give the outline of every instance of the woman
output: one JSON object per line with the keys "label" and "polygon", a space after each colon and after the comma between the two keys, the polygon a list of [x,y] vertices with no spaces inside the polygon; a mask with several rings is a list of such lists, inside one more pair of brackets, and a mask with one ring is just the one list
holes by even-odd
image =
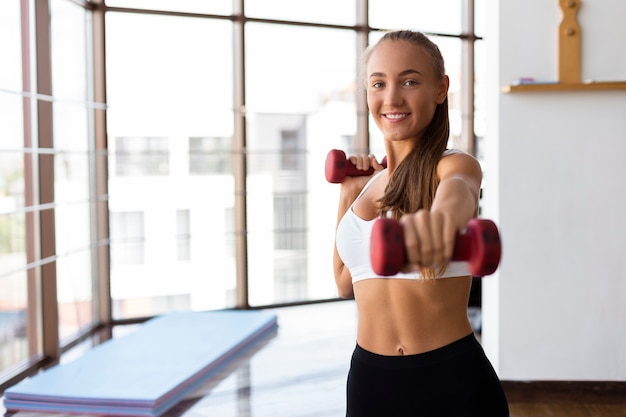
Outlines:
{"label": "woman", "polygon": [[[334,260],[334,272],[339,295],[344,298],[355,298],[358,311],[357,345],[353,354],[347,385],[347,417],[377,416],[508,416],[508,405],[499,380],[473,333],[467,314],[471,277],[464,262],[450,262],[456,235],[477,212],[482,173],[477,160],[466,153],[446,149],[449,133],[447,93],[449,82],[439,48],[421,33],[409,31],[388,32],[364,53],[365,78],[369,111],[383,135],[387,161],[387,170],[371,155],[350,156],[350,160],[360,169],[375,168],[372,177],[347,177],[341,186]],[[369,239],[374,220],[382,215],[399,219],[403,227],[408,262],[403,272],[391,277],[377,276],[370,267]]]}

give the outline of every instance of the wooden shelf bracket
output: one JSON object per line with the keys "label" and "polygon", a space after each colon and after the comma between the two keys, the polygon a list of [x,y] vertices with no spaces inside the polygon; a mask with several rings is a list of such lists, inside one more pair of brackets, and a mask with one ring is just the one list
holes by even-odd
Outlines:
{"label": "wooden shelf bracket", "polygon": [[581,82],[581,31],[580,26],[577,20],[577,14],[581,1],[579,0],[558,0],[563,13],[563,18],[559,27],[559,83],[573,84]]}

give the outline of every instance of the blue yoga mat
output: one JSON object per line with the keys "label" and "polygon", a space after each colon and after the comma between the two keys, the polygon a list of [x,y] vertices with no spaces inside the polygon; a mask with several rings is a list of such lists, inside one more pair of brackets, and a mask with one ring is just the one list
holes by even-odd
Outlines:
{"label": "blue yoga mat", "polygon": [[112,339],[94,348],[74,361],[51,368],[6,390],[4,394],[4,406],[8,411],[18,410],[158,417],[174,406],[190,392],[209,378],[224,364],[277,328],[277,315],[259,311],[224,311],[174,313],[158,317],[146,322],[136,331],[120,338]]}

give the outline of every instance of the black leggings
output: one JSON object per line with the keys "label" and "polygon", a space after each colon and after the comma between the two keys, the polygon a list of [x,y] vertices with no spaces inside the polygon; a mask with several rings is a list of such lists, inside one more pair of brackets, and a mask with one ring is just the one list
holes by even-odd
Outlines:
{"label": "black leggings", "polygon": [[404,356],[383,356],[365,350],[357,345],[353,354],[347,382],[347,417],[411,417],[415,416],[434,417],[509,417],[508,404],[501,383],[479,342],[471,333],[470,335],[441,348],[421,354]]}

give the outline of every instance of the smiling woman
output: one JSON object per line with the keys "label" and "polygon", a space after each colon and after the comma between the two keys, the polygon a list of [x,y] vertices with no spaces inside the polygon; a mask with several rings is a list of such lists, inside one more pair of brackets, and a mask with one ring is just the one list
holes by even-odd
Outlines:
{"label": "smiling woman", "polygon": [[[456,236],[477,213],[482,173],[477,159],[459,150],[446,149],[449,135],[448,101],[447,97],[449,82],[439,48],[422,33],[409,31],[388,32],[364,54],[367,100],[370,112],[383,136],[387,165],[386,169],[371,155],[354,155],[349,158],[360,170],[374,169],[374,175],[347,177],[341,184],[334,261],[335,278],[339,294],[346,298],[354,297],[358,309],[357,344],[353,354],[347,384],[347,417],[361,417],[388,415],[492,416],[504,417],[509,415],[507,401],[497,375],[473,334],[466,311],[471,281],[467,267],[451,261]],[[408,263],[402,272],[391,276],[379,276],[371,268],[369,238],[374,220],[381,217],[391,217],[401,220]]]}

